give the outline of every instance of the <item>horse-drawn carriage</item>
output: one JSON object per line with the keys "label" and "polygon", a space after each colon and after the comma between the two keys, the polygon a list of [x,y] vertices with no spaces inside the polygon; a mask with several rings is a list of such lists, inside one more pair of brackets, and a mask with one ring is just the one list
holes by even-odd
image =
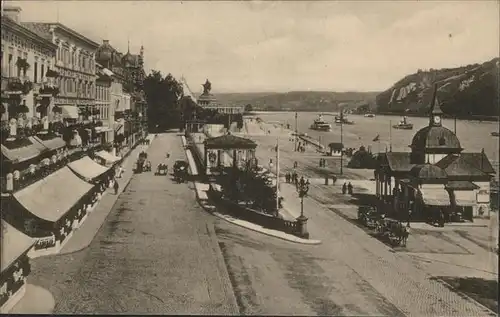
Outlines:
{"label": "horse-drawn carriage", "polygon": [[163,176],[168,174],[168,165],[164,163],[160,163],[157,167],[155,174],[156,175],[158,175]]}
{"label": "horse-drawn carriage", "polygon": [[145,152],[141,152],[136,162],[135,173],[140,173],[144,172],[151,171],[151,163],[148,159],[147,161],[147,155]]}
{"label": "horse-drawn carriage", "polygon": [[188,169],[189,165],[186,161],[179,160],[174,163],[173,169],[174,177],[174,179],[178,182],[176,183],[181,183],[187,180],[188,173]]}
{"label": "horse-drawn carriage", "polygon": [[382,217],[379,221],[376,228],[376,233],[383,239],[387,240],[393,244],[401,246],[406,246],[407,240],[409,236],[409,232],[410,230],[409,226],[405,226],[401,221],[394,219]]}
{"label": "horse-drawn carriage", "polygon": [[358,208],[358,220],[365,226],[371,229],[375,229],[377,225],[377,221],[381,218],[376,208],[371,206],[361,206],[359,207]]}
{"label": "horse-drawn carriage", "polygon": [[379,212],[376,207],[368,206],[360,206],[358,209],[358,219],[362,224],[371,229],[374,230],[376,235],[383,240],[387,240],[394,245],[406,246],[410,228],[404,225],[398,220],[390,218],[386,218],[384,214]]}

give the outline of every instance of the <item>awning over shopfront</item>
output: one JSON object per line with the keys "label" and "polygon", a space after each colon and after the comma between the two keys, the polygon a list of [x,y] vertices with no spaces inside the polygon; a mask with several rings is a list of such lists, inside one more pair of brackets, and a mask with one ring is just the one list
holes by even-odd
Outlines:
{"label": "awning over shopfront", "polygon": [[66,142],[60,137],[56,137],[51,139],[45,140],[40,139],[40,138],[36,136],[31,138],[33,138],[33,141],[35,141],[41,144],[45,147],[50,150],[56,150],[62,148],[66,146]]}
{"label": "awning over shopfront", "polygon": [[38,151],[42,152],[48,150],[48,148],[39,141],[35,138],[37,137],[29,136],[28,139]]}
{"label": "awning over shopfront", "polygon": [[479,186],[475,185],[475,184],[469,181],[448,181],[447,186],[446,184],[446,189],[455,190],[470,190],[479,189]]}
{"label": "awning over shopfront", "polygon": [[2,219],[1,224],[2,229],[1,232],[1,255],[0,260],[1,272],[9,268],[20,256],[31,248],[34,244],[34,240],[28,236],[18,230]]}
{"label": "awning over shopfront", "polygon": [[94,154],[97,156],[103,159],[108,163],[114,163],[120,160],[121,158],[115,156],[106,151],[103,150],[96,153]]}
{"label": "awning over shopfront", "polygon": [[423,201],[426,205],[431,206],[449,206],[450,204],[450,197],[448,192],[442,187],[439,187],[435,188],[421,188],[420,191],[422,195]]}
{"label": "awning over shopfront", "polygon": [[60,106],[60,107],[62,111],[62,117],[66,119],[78,119],[79,117],[78,112],[78,108],[77,106],[67,105],[64,105]]}
{"label": "awning over shopfront", "polygon": [[42,152],[39,148],[39,144],[34,144],[30,142],[31,144],[26,146],[14,148],[9,148],[5,145],[1,144],[1,151],[5,158],[12,162],[19,163],[37,157]]}
{"label": "awning over shopfront", "polygon": [[13,195],[22,206],[39,218],[52,222],[59,220],[64,215],[86,194],[92,189],[92,185],[82,180],[77,176],[67,167],[63,168],[41,180],[17,192]]}
{"label": "awning over shopfront", "polygon": [[476,194],[474,190],[457,190],[453,191],[455,199],[455,202],[457,206],[464,206],[462,207],[469,206],[475,206],[476,204]]}
{"label": "awning over shopfront", "polygon": [[113,131],[114,130],[108,127],[102,126],[104,127],[96,127],[95,129],[97,133],[101,133]]}
{"label": "awning over shopfront", "polygon": [[109,168],[103,166],[95,162],[88,156],[84,156],[84,157],[78,160],[72,162],[68,164],[68,167],[74,172],[79,175],[88,180],[93,180],[105,173]]}

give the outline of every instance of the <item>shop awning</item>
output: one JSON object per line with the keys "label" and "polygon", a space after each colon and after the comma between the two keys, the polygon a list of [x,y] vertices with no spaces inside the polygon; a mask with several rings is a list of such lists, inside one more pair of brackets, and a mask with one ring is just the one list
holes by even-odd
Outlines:
{"label": "shop awning", "polygon": [[63,168],[41,180],[17,192],[13,195],[24,208],[39,218],[52,222],[59,220],[63,216],[86,194],[92,189],[92,185],[82,180],[77,176],[67,167]]}
{"label": "shop awning", "polygon": [[115,156],[106,151],[103,150],[96,153],[94,154],[97,156],[105,160],[110,163],[113,163],[119,161],[121,158]]}
{"label": "shop awning", "polygon": [[84,156],[84,157],[78,160],[72,162],[68,164],[68,167],[77,174],[88,180],[93,180],[98,177],[110,169],[95,162],[88,156]]}
{"label": "shop awning", "polygon": [[62,117],[68,119],[78,119],[79,117],[78,112],[78,108],[77,106],[67,105],[62,105],[60,107],[62,111]]}
{"label": "shop awning", "polygon": [[1,272],[9,268],[18,258],[32,247],[34,243],[34,240],[12,226],[4,220],[2,218],[1,223],[2,230],[1,231],[1,255],[0,260]]}
{"label": "shop awning", "polygon": [[479,186],[478,186],[473,183],[469,181],[448,181],[446,188],[452,190],[470,190],[479,189]]}
{"label": "shop awning", "polygon": [[474,190],[455,190],[453,191],[455,199],[455,202],[457,206],[475,206],[476,204],[476,194]]}
{"label": "shop awning", "polygon": [[34,141],[36,141],[40,143],[44,146],[50,150],[56,150],[62,148],[66,146],[66,142],[60,137],[56,137],[51,139],[45,140],[40,139],[39,137],[35,136],[36,137],[32,137]]}
{"label": "shop awning", "polygon": [[97,133],[100,133],[113,131],[114,130],[109,127],[103,126],[101,127],[96,127],[95,129]]}
{"label": "shop awning", "polygon": [[445,187],[437,187],[435,188],[421,188],[420,191],[422,195],[423,201],[426,205],[431,206],[449,206],[450,204],[450,198],[449,193],[443,188]]}
{"label": "shop awning", "polygon": [[48,150],[48,149],[43,143],[36,139],[38,138],[31,136],[27,139],[33,144],[32,146],[36,148],[38,151],[42,152]]}
{"label": "shop awning", "polygon": [[15,148],[10,149],[6,146],[2,144],[1,147],[1,152],[9,161],[18,163],[37,157],[41,152],[39,148],[35,144],[31,143],[31,144],[26,146]]}

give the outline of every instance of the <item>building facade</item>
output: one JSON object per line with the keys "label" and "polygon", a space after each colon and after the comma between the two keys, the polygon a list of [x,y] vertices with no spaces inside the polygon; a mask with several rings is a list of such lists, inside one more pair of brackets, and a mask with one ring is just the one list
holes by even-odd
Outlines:
{"label": "building facade", "polygon": [[57,48],[55,60],[55,69],[58,73],[57,84],[59,88],[59,95],[55,98],[54,103],[62,109],[63,118],[76,119],[81,121],[88,118],[95,104],[96,82],[95,52],[100,45],[81,34],[59,23],[50,23],[24,22],[22,25],[55,44]]}
{"label": "building facade", "polygon": [[102,126],[96,128],[103,134],[103,138],[100,143],[114,143],[114,110],[111,106],[111,94],[112,72],[96,62],[96,74],[97,72],[96,87],[95,112],[94,119],[102,122]]}
{"label": "building facade", "polygon": [[[7,120],[11,118],[16,118],[22,114],[25,122],[32,119],[30,118],[36,117],[40,119],[48,113],[40,105],[42,104],[40,95],[44,85],[48,84],[54,80],[52,76],[47,77],[47,74],[51,75],[49,70],[53,68],[57,47],[50,41],[38,35],[20,24],[21,15],[21,8],[17,7],[7,7],[3,10],[4,14],[1,18],[1,24],[2,28],[1,37],[1,65],[2,87],[2,102],[9,106],[3,106],[2,113],[2,119]],[[22,93],[15,96],[17,91]],[[49,93],[48,98],[53,97]],[[22,89],[15,89],[16,86]]]}
{"label": "building facade", "polygon": [[441,120],[442,112],[439,105],[434,101],[429,114],[429,124],[417,132],[414,136],[410,147],[412,152],[388,152],[380,156],[380,167],[375,171],[376,187],[376,192],[383,209],[390,212],[394,212],[396,217],[411,220],[425,220],[440,219],[444,222],[463,221],[460,219],[467,219],[471,221],[476,217],[488,216],[490,211],[490,182],[495,172],[484,152],[478,153],[465,152],[454,132],[442,126]]}
{"label": "building facade", "polygon": [[114,48],[109,42],[109,40],[103,40],[103,42],[96,52],[96,61],[111,72],[112,80],[110,90],[110,106],[114,115],[114,141],[118,140],[117,145],[133,144],[136,140],[144,136],[142,131],[146,131],[144,122],[147,110],[142,86],[145,75],[144,70],[144,61],[143,56],[144,50],[141,46],[140,54],[136,55],[131,54],[130,50],[124,55]]}

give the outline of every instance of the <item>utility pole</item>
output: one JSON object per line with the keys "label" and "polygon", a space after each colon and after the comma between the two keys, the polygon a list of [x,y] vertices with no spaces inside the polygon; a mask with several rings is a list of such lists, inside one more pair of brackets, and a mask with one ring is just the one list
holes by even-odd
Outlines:
{"label": "utility pole", "polygon": [[392,122],[390,119],[389,124],[389,144],[390,142],[389,147],[389,152],[392,152]]}
{"label": "utility pole", "polygon": [[295,112],[295,145],[294,150],[297,151],[298,132],[298,112]]}
{"label": "utility pole", "polygon": [[279,175],[279,136],[277,137],[276,154],[276,204],[277,212],[279,209],[279,180],[280,182]]}

